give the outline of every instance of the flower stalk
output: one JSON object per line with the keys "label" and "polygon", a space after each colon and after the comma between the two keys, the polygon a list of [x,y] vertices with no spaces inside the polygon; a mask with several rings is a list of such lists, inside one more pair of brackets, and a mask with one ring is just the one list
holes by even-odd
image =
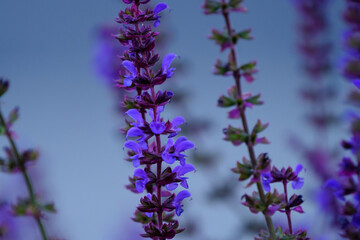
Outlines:
{"label": "flower stalk", "polygon": [[[246,145],[249,159],[244,157],[242,163],[238,162],[236,167],[231,170],[240,175],[238,180],[242,181],[250,179],[247,187],[256,184],[257,190],[250,196],[246,194],[243,195],[243,205],[249,207],[250,211],[254,213],[262,213],[265,219],[268,231],[263,231],[254,239],[270,239],[275,240],[286,236],[292,239],[306,239],[306,232],[302,230],[293,233],[291,222],[291,211],[303,212],[300,204],[302,204],[302,196],[293,194],[288,201],[287,188],[285,194],[280,194],[275,188],[272,193],[270,184],[276,182],[292,182],[294,190],[302,187],[303,181],[298,175],[302,168],[301,164],[293,171],[291,167],[278,170],[275,166],[271,167],[271,161],[266,153],[262,153],[256,156],[254,146],[258,144],[267,144],[270,142],[264,137],[259,137],[258,134],[267,128],[268,124],[263,124],[259,119],[252,129],[250,129],[246,114],[246,109],[251,108],[256,105],[261,105],[260,94],[244,93],[242,90],[241,80],[251,83],[255,80],[253,75],[257,73],[256,64],[256,60],[239,66],[237,60],[236,44],[241,40],[252,40],[251,29],[247,29],[239,32],[237,32],[232,28],[229,14],[232,12],[246,12],[247,10],[242,4],[243,0],[205,0],[204,9],[206,14],[221,14],[225,22],[224,32],[213,28],[212,34],[209,38],[213,40],[221,47],[221,51],[228,49],[230,51],[227,62],[217,61],[214,70],[214,75],[228,76],[232,76],[236,84],[228,90],[228,94],[220,96],[218,102],[218,106],[226,108],[231,107],[236,107],[228,113],[228,119],[240,119],[242,127],[238,128],[230,125],[224,130],[225,140],[230,141],[233,145],[238,146],[242,144]],[[277,211],[286,213],[289,224],[289,229],[284,231],[280,228],[275,228],[271,216]]]}
{"label": "flower stalk", "polygon": [[[189,188],[185,174],[196,170],[192,165],[186,163],[186,156],[183,152],[193,148],[194,144],[182,136],[173,141],[181,130],[179,126],[186,121],[180,116],[166,122],[160,115],[175,94],[169,91],[156,90],[155,86],[160,85],[173,76],[175,69],[169,66],[177,56],[171,53],[163,58],[161,70],[155,64],[160,60],[160,56],[154,50],[156,43],[155,38],[160,33],[153,31],[150,22],[155,28],[160,25],[160,13],[168,7],[165,3],[160,3],[152,9],[146,8],[145,4],[151,0],[123,0],[124,3],[130,5],[124,11],[120,11],[117,21],[124,26],[116,37],[126,49],[121,59],[126,72],[121,74],[116,86],[121,89],[136,92],[136,97],[124,96],[123,105],[127,110],[124,114],[130,118],[125,120],[127,125],[122,131],[126,136],[125,148],[129,149],[127,160],[132,162],[135,168],[134,177],[129,177],[130,183],[127,188],[135,193],[148,193],[141,199],[133,220],[143,224],[145,233],[140,236],[157,240],[171,239],[184,230],[179,228],[179,222],[173,218],[175,214],[180,216],[183,211],[182,201],[191,196],[190,191],[182,190],[176,194],[172,192],[180,186],[186,189]],[[167,143],[162,146],[162,140],[167,136]],[[177,161],[181,164],[172,168],[171,166]]]}
{"label": "flower stalk", "polygon": [[[240,79],[241,79],[240,69],[236,69],[233,73],[233,77],[235,81],[236,85],[236,98],[241,98],[242,94],[241,83]],[[231,40],[233,37],[233,29],[232,29],[228,10],[222,7],[222,14],[225,20],[227,32]],[[247,120],[245,113],[245,109],[242,106],[238,105],[240,113],[241,119],[245,134],[249,136],[249,130]],[[254,168],[256,167],[257,163],[254,149],[249,139],[247,146],[248,151],[252,166]],[[275,239],[275,230],[273,222],[270,216],[264,214],[264,215],[268,229],[272,238]],[[236,48],[232,44],[230,48],[231,54],[231,58],[235,66],[238,66],[237,59]],[[259,194],[261,201],[265,201],[265,195],[263,187],[261,182],[256,182],[256,184]],[[222,4],[226,4],[225,0],[222,0]]]}
{"label": "flower stalk", "polygon": [[[52,203],[48,204],[43,204],[38,201],[35,193],[33,184],[27,170],[27,164],[32,161],[35,161],[38,155],[37,151],[31,149],[20,153],[17,147],[13,137],[14,133],[11,129],[11,127],[18,117],[18,108],[15,108],[11,113],[8,119],[6,121],[1,110],[0,111],[0,127],[2,130],[2,132],[6,137],[11,147],[5,149],[8,156],[7,161],[3,160],[1,162],[1,170],[8,173],[12,173],[21,172],[29,195],[28,199],[20,199],[18,204],[13,206],[13,210],[15,215],[21,216],[25,215],[30,216],[34,218],[36,222],[43,240],[49,240],[45,226],[42,220],[43,215],[43,211],[56,212]],[[0,79],[0,97],[7,91],[9,84],[7,80]]]}

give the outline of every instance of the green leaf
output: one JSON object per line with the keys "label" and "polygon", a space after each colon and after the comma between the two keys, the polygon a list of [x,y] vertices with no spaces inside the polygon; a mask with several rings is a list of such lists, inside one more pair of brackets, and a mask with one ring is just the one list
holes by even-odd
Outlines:
{"label": "green leaf", "polygon": [[8,90],[9,86],[9,81],[6,80],[2,78],[0,78],[0,96],[1,96]]}
{"label": "green leaf", "polygon": [[259,119],[254,127],[252,131],[252,134],[256,134],[261,132],[267,128],[269,124],[270,123],[262,124],[260,120],[261,119]]}
{"label": "green leaf", "polygon": [[230,40],[227,34],[225,33],[223,33],[216,29],[212,29],[212,34],[209,38],[216,41],[217,44],[222,45],[228,42],[230,42]]}
{"label": "green leaf", "polygon": [[205,14],[211,14],[218,13],[218,11],[219,11],[221,7],[221,3],[217,1],[211,0],[206,0],[204,6],[203,6]]}
{"label": "green leaf", "polygon": [[6,129],[5,126],[1,126],[0,124],[0,135],[2,135],[6,133]]}
{"label": "green leaf", "polygon": [[50,203],[43,205],[42,208],[44,211],[55,213],[56,211],[54,204],[55,203]]}
{"label": "green leaf", "polygon": [[248,134],[246,134],[243,130],[239,128],[235,128],[231,126],[230,126],[226,129],[224,129],[225,136],[224,140],[229,141],[230,141],[236,146],[241,144],[245,142],[247,142],[248,138]]}
{"label": "green leaf", "polygon": [[251,177],[253,173],[253,169],[251,164],[249,163],[247,159],[244,158],[243,161],[243,163],[237,162],[237,164],[236,168],[232,168],[231,170],[235,173],[240,174],[239,179],[241,181],[243,181]]}
{"label": "green leaf", "polygon": [[244,1],[242,0],[230,0],[228,4],[230,7],[235,8],[239,7],[239,5]]}
{"label": "green leaf", "polygon": [[229,97],[227,97],[223,95],[224,96],[221,96],[218,100],[218,106],[221,107],[230,107],[235,105],[236,103],[237,102],[233,99]]}
{"label": "green leaf", "polygon": [[14,108],[11,112],[10,112],[7,123],[8,124],[12,125],[18,118],[19,116],[19,107]]}
{"label": "green leaf", "polygon": [[238,39],[250,40],[254,38],[250,35],[252,30],[250,29],[248,29],[237,33],[234,37],[236,38],[234,43],[236,43]]}
{"label": "green leaf", "polygon": [[255,70],[255,69],[257,62],[255,61],[253,61],[251,62],[240,66],[240,70],[242,70],[244,72],[253,72],[251,71]]}
{"label": "green leaf", "polygon": [[255,105],[259,105],[263,104],[263,101],[260,101],[260,97],[261,95],[259,94],[254,96],[253,96],[246,99],[244,100],[247,102]]}
{"label": "green leaf", "polygon": [[214,67],[215,67],[214,72],[215,75],[218,75],[227,76],[230,71],[231,71],[230,64],[228,63],[224,63],[220,60],[217,60],[217,61]]}

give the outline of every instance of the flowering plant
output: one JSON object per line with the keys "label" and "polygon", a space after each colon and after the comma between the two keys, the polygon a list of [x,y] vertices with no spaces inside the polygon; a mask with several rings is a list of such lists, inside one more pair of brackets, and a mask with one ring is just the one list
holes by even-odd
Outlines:
{"label": "flowering plant", "polygon": [[[343,148],[350,151],[352,155],[352,157],[347,156],[343,157],[339,165],[338,178],[329,180],[326,185],[334,194],[340,202],[340,209],[337,221],[341,229],[341,236],[352,240],[359,239],[360,233],[360,181],[359,183],[360,175],[360,118],[357,113],[352,113],[351,126],[351,139],[342,141]],[[357,87],[360,88],[360,17],[360,1],[356,0],[348,0],[345,12],[344,13],[344,18],[349,28],[345,35],[345,45],[347,52],[347,54],[343,70],[344,76]],[[358,107],[360,94],[358,90],[356,91],[352,91],[349,96],[349,102]]]}
{"label": "flowering plant", "polygon": [[[12,213],[17,216],[28,216],[33,218],[36,222],[43,240],[48,240],[49,238],[43,220],[45,212],[55,212],[54,203],[43,203],[35,191],[34,186],[28,172],[28,167],[37,160],[39,154],[37,150],[33,149],[30,149],[20,152],[14,140],[16,138],[16,134],[11,128],[18,118],[19,109],[17,107],[9,113],[8,119],[4,117],[2,112],[0,110],[0,134],[5,136],[9,142],[10,147],[5,147],[5,151],[6,157],[0,159],[0,168],[2,172],[13,174],[19,173],[23,176],[29,195],[25,198],[19,198],[17,203],[12,206]],[[0,79],[0,98],[9,89],[9,82],[4,79]]]}
{"label": "flowering plant", "polygon": [[[239,175],[239,181],[249,180],[248,187],[255,183],[257,190],[250,195],[246,194],[242,197],[244,205],[248,207],[252,213],[257,213],[261,212],[264,216],[267,224],[268,231],[264,231],[255,239],[308,239],[305,231],[301,230],[297,231],[293,231],[292,227],[291,216],[292,211],[303,213],[301,205],[303,202],[302,196],[294,194],[289,198],[287,184],[291,182],[293,188],[298,189],[302,187],[304,179],[298,176],[303,167],[299,164],[294,171],[291,167],[279,169],[271,165],[271,161],[266,153],[262,153],[256,156],[254,147],[259,144],[268,144],[269,142],[266,137],[259,136],[261,132],[267,128],[268,124],[264,124],[259,119],[252,129],[250,129],[246,115],[246,110],[255,106],[263,104],[259,94],[243,93],[241,82],[242,77],[248,84],[255,80],[254,76],[257,72],[256,65],[256,61],[252,61],[239,66],[237,61],[236,44],[242,40],[252,40],[251,29],[247,29],[239,32],[233,30],[229,15],[233,12],[245,13],[247,10],[243,5],[243,0],[206,0],[203,6],[205,14],[221,14],[225,21],[225,31],[213,29],[210,38],[220,45],[221,51],[230,50],[227,62],[217,60],[214,69],[214,75],[231,76],[235,79],[235,86],[231,87],[226,95],[222,95],[218,101],[218,106],[226,108],[234,108],[228,112],[228,119],[240,119],[243,127],[235,127],[231,125],[224,129],[225,140],[230,141],[233,145],[238,146],[244,144],[248,150],[249,158],[244,157],[242,162],[238,162],[236,167],[231,170]],[[282,212],[286,214],[288,222],[288,228],[285,232],[280,228],[275,229],[271,216],[277,211]],[[271,192],[270,183],[281,182],[283,185],[284,193],[280,193],[276,188]]]}
{"label": "flowering plant", "polygon": [[[142,10],[140,6],[150,2],[150,0],[123,0],[124,3],[130,5],[124,10],[120,11],[116,21],[124,26],[116,37],[126,49],[121,59],[126,71],[117,82],[116,87],[136,92],[137,96],[133,98],[129,97],[124,98],[123,105],[127,110],[125,114],[128,118],[126,122],[127,126],[122,129],[126,136],[125,148],[129,149],[128,154],[128,160],[132,162],[135,169],[133,176],[129,178],[130,182],[127,188],[135,193],[147,193],[141,199],[133,220],[143,223],[145,233],[141,236],[158,240],[171,239],[184,230],[179,228],[179,223],[174,218],[175,212],[179,217],[183,211],[182,201],[192,195],[186,190],[182,190],[176,194],[172,192],[180,186],[185,189],[189,187],[185,175],[196,169],[190,164],[186,163],[186,156],[184,152],[194,147],[193,143],[183,136],[175,138],[181,130],[179,126],[185,122],[184,118],[179,116],[166,121],[160,116],[173,96],[173,92],[167,91],[155,90],[155,86],[160,85],[173,76],[175,69],[170,66],[177,55],[170,53],[163,58],[161,68],[157,68],[157,64],[160,59],[159,55],[155,53],[155,38],[159,33],[154,31],[149,23],[153,22],[153,27],[159,27],[161,18],[160,13],[168,7],[165,3],[160,3],[152,9],[146,8]],[[166,138],[166,145],[161,143]],[[172,166],[179,163],[176,167]]]}

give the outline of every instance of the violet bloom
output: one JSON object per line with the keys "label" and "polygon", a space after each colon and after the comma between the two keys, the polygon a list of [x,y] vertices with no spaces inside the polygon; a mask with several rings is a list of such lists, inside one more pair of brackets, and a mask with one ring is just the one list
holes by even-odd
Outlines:
{"label": "violet bloom", "polygon": [[172,61],[178,56],[170,52],[170,54],[166,55],[163,60],[162,65],[162,73],[167,75],[167,78],[171,78],[174,74],[174,70],[175,72],[176,68],[170,68]]}
{"label": "violet bloom", "polygon": [[303,167],[301,164],[298,164],[293,172],[290,166],[288,169],[283,168],[280,170],[275,167],[272,168],[271,172],[271,176],[268,176],[268,174],[262,174],[262,181],[264,185],[264,189],[267,191],[270,191],[270,183],[278,182],[282,182],[286,184],[291,181],[292,188],[296,190],[301,189],[304,183],[304,178],[302,178],[298,176],[301,171],[302,171]]}
{"label": "violet bloom", "polygon": [[147,149],[146,145],[142,145],[134,141],[130,140],[128,141],[126,141],[124,145],[125,147],[130,149],[135,153],[134,155],[130,157],[132,159],[134,167],[139,167],[140,165],[140,158],[144,157],[142,151]]}
{"label": "violet bloom", "polygon": [[125,77],[124,82],[123,81],[124,86],[128,87],[132,85],[132,81],[136,78],[137,74],[137,70],[133,63],[127,60],[126,60],[122,62],[122,64],[129,72],[129,74],[124,76]]}
{"label": "violet bloom", "polygon": [[155,120],[154,118],[154,114],[153,109],[151,109],[149,110],[149,114],[152,120],[150,124],[150,128],[153,133],[156,134],[161,134],[165,131],[166,127],[164,122],[162,122],[160,117],[160,113],[163,112],[164,108],[163,106],[157,108],[157,115]]}
{"label": "violet bloom", "polygon": [[176,208],[176,212],[177,216],[180,216],[181,214],[184,210],[182,209],[183,205],[181,205],[181,202],[186,198],[191,197],[191,196],[190,192],[189,192],[185,190],[184,190],[180,192],[179,192],[175,198],[173,202],[174,207]]}
{"label": "violet bloom", "polygon": [[161,16],[157,15],[168,7],[167,6],[165,3],[161,3],[157,4],[154,8],[153,13],[154,13],[154,17],[156,17],[156,19],[154,23],[153,24],[154,27],[158,27],[160,24],[160,20]]}
{"label": "violet bloom", "polygon": [[149,182],[149,179],[146,173],[143,169],[142,169],[139,168],[134,171],[134,176],[136,179],[135,185],[138,192],[141,193],[144,191],[146,183]]}
{"label": "violet bloom", "polygon": [[162,158],[165,162],[169,164],[173,164],[176,160],[179,160],[181,165],[185,167],[185,159],[186,155],[180,153],[185,151],[194,147],[194,144],[185,137],[183,136],[177,139],[175,143],[173,139],[169,138],[165,147],[164,151],[162,153]]}
{"label": "violet bloom", "polygon": [[298,164],[296,167],[295,171],[294,172],[296,176],[296,178],[292,181],[292,185],[293,189],[301,189],[304,183],[304,178],[302,178],[298,177],[299,173],[302,171],[303,167],[301,164]]}
{"label": "violet bloom", "polygon": [[135,122],[131,123],[131,125],[136,127],[141,126],[143,125],[144,121],[140,112],[136,109],[132,109],[128,110],[125,114],[126,114],[135,120]]}
{"label": "violet bloom", "polygon": [[269,192],[271,189],[270,182],[271,184],[272,179],[271,175],[268,171],[267,173],[262,173],[261,176],[262,183],[265,191]]}
{"label": "violet bloom", "polygon": [[[192,171],[196,171],[194,166],[190,164],[186,164],[183,166],[176,166],[173,170],[173,172],[177,173],[177,177],[181,180],[180,185],[185,188],[188,189],[189,187],[187,181],[188,178],[186,177],[182,177],[186,174]],[[178,187],[178,183],[175,182],[173,183],[166,185],[167,190],[171,191],[174,190]]]}

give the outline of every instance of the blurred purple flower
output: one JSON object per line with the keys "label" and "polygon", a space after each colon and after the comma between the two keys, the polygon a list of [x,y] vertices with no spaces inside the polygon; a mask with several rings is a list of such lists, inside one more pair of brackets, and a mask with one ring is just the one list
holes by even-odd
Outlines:
{"label": "blurred purple flower", "polygon": [[179,192],[175,198],[173,202],[175,209],[176,207],[176,212],[177,216],[180,216],[183,211],[182,207],[184,206],[180,204],[182,203],[181,202],[186,198],[191,197],[191,196],[190,192],[189,192],[185,190],[184,190],[180,192]]}

